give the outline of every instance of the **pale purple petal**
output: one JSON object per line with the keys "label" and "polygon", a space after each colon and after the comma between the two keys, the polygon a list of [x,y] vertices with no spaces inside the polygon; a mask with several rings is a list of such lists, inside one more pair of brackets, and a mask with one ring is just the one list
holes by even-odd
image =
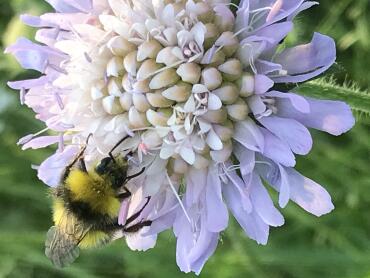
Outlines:
{"label": "pale purple petal", "polygon": [[265,96],[277,98],[280,98],[289,100],[292,106],[297,110],[303,113],[309,113],[310,111],[310,105],[308,101],[302,96],[296,94],[290,93],[284,93],[276,91],[271,91],[267,93],[266,92]]}
{"label": "pale purple petal", "polygon": [[238,143],[235,143],[234,148],[234,154],[237,158],[239,160],[240,166],[240,170],[243,176],[251,173],[253,170],[255,166],[255,152],[247,149]]}
{"label": "pale purple petal", "polygon": [[264,75],[259,74],[255,76],[255,93],[258,94],[262,94],[266,93],[269,89],[273,87],[274,83],[271,79]]}
{"label": "pale purple petal", "polygon": [[36,138],[35,138],[28,142],[22,146],[22,150],[26,150],[31,148],[33,149],[37,149],[46,147],[60,142],[60,136],[41,136]]}
{"label": "pale purple petal", "polygon": [[250,213],[243,209],[240,195],[237,189],[233,186],[234,185],[230,183],[223,187],[223,191],[225,198],[227,204],[235,218],[243,229],[247,235],[249,237],[254,240],[258,243],[263,245],[267,244],[269,232],[269,225],[263,222],[261,218],[257,215],[255,211],[251,211]]}
{"label": "pale purple petal", "polygon": [[277,83],[283,83],[288,82],[293,83],[305,81],[317,76],[327,70],[336,60],[336,49],[334,40],[327,36],[315,32],[311,43],[286,49],[274,59],[275,63],[281,64],[286,73],[286,74],[271,78]]}
{"label": "pale purple petal", "polygon": [[307,128],[297,121],[292,119],[282,118],[274,116],[270,116],[268,117],[263,117],[259,119],[260,123],[262,124],[273,133],[282,140],[287,143],[294,153],[302,155],[308,154],[312,148],[313,141],[310,133]]}
{"label": "pale purple petal", "polygon": [[70,145],[65,148],[62,152],[58,152],[51,156],[43,162],[40,166],[38,170],[38,178],[48,185],[52,187],[56,187],[60,185],[61,179],[66,167],[73,159],[76,156],[80,149],[79,147]]}
{"label": "pale purple petal", "polygon": [[221,187],[221,180],[220,180],[217,167],[214,166],[209,168],[207,177],[206,198],[207,213],[206,217],[206,221],[207,229],[212,232],[219,232],[227,228],[228,222],[228,213],[227,208],[222,198]]}
{"label": "pale purple petal", "polygon": [[306,99],[310,106],[310,113],[302,113],[296,110],[289,101],[281,99],[277,101],[278,115],[287,118],[292,118],[311,128],[319,129],[334,135],[338,136],[348,131],[354,126],[355,122],[351,109],[345,102],[326,100],[318,100],[306,97]]}
{"label": "pale purple petal", "polygon": [[121,206],[119,211],[118,220],[118,224],[120,225],[124,225],[126,222],[128,214],[129,207],[130,203],[130,199],[128,197],[121,202]]}
{"label": "pale purple petal", "polygon": [[290,186],[290,198],[300,206],[307,211],[319,217],[330,212],[334,209],[329,193],[321,186],[307,177],[305,177],[292,168],[285,168],[288,178]]}
{"label": "pale purple petal", "polygon": [[157,235],[150,235],[146,236],[142,235],[145,234],[149,228],[150,227],[143,227],[139,232],[135,233],[131,233],[126,235],[126,241],[127,245],[131,250],[136,251],[146,251],[150,249],[155,247],[157,238]]}
{"label": "pale purple petal", "polygon": [[266,189],[263,185],[259,176],[253,173],[253,177],[251,189],[251,199],[253,206],[257,213],[262,219],[268,225],[276,227],[284,225],[284,219],[280,212],[276,209]]}
{"label": "pale purple petal", "polygon": [[260,129],[264,137],[265,145],[263,155],[277,162],[289,167],[294,167],[296,163],[295,158],[295,157],[288,144],[283,141],[277,137],[269,131],[263,128]]}
{"label": "pale purple petal", "polygon": [[264,139],[264,138],[261,132],[255,122],[254,122],[250,119],[243,121],[236,124],[234,128],[235,128],[233,138],[247,148],[254,151],[263,152],[265,146]]}

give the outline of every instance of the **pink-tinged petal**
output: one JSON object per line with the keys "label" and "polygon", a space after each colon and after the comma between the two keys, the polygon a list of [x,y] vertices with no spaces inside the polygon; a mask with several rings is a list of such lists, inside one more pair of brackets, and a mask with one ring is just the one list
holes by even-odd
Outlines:
{"label": "pink-tinged petal", "polygon": [[263,152],[265,146],[264,139],[263,135],[256,124],[251,119],[247,119],[247,120],[240,122],[236,123],[235,125],[233,138],[240,143],[245,147],[251,150],[259,152]]}
{"label": "pink-tinged petal", "polygon": [[294,153],[302,155],[308,154],[312,148],[313,141],[309,131],[306,127],[297,121],[293,119],[282,118],[274,116],[259,118],[260,123],[282,140],[287,143]]}
{"label": "pink-tinged petal", "polygon": [[266,189],[263,185],[260,178],[257,174],[253,174],[253,177],[251,189],[251,199],[254,209],[266,224],[276,227],[284,225],[284,219],[280,212],[276,209]]}
{"label": "pink-tinged petal", "polygon": [[277,83],[284,83],[288,82],[292,83],[303,82],[319,75],[327,70],[336,60],[336,49],[334,40],[327,36],[315,33],[311,43],[286,49],[274,59],[274,62],[282,65],[284,71],[286,71],[286,74],[271,78]]}
{"label": "pink-tinged petal", "polygon": [[253,170],[255,166],[255,152],[247,149],[240,144],[235,142],[234,147],[234,154],[237,158],[239,160],[240,166],[240,170],[242,174],[242,175],[246,175],[250,174]]}
{"label": "pink-tinged petal", "polygon": [[76,146],[67,146],[62,152],[58,152],[51,156],[43,162],[40,166],[38,170],[38,178],[46,184],[52,187],[56,187],[60,184],[64,171],[67,166],[74,158],[79,152],[80,148]]}
{"label": "pink-tinged petal", "polygon": [[291,93],[284,93],[276,91],[273,91],[266,93],[265,96],[277,98],[285,99],[289,100],[292,106],[297,110],[303,113],[309,113],[310,111],[310,105],[308,101],[303,97],[299,95]]}
{"label": "pink-tinged petal", "polygon": [[226,206],[222,199],[221,186],[221,181],[218,172],[217,167],[211,166],[208,171],[206,193],[206,206],[207,210],[206,215],[206,221],[207,229],[211,232],[220,232],[224,230],[228,225],[228,211]]}
{"label": "pink-tinged petal", "polygon": [[32,149],[36,149],[43,148],[49,146],[53,144],[59,143],[60,139],[60,136],[41,136],[36,138],[35,138],[32,140],[23,145],[22,150],[26,150],[32,148]]}
{"label": "pink-tinged petal", "polygon": [[276,162],[280,163],[285,166],[292,167],[294,167],[296,163],[294,154],[292,152],[288,144],[277,137],[269,131],[266,129],[262,128],[260,129],[264,137],[265,145],[263,155],[271,159]]}
{"label": "pink-tinged petal", "polygon": [[310,98],[305,98],[310,106],[310,113],[302,113],[296,110],[289,101],[281,99],[277,101],[278,115],[282,117],[293,118],[308,127],[318,129],[329,133],[338,136],[350,130],[354,126],[355,122],[351,109],[346,103],[338,101],[324,100],[318,100]]}
{"label": "pink-tinged petal", "polygon": [[321,186],[307,177],[305,177],[292,168],[285,168],[288,178],[290,186],[290,198],[300,206],[307,211],[314,215],[319,217],[330,212],[334,209],[329,193]]}
{"label": "pink-tinged petal", "polygon": [[262,94],[266,93],[269,89],[273,87],[274,83],[273,80],[272,80],[265,75],[263,75],[259,74],[255,76],[255,93],[258,94]]}

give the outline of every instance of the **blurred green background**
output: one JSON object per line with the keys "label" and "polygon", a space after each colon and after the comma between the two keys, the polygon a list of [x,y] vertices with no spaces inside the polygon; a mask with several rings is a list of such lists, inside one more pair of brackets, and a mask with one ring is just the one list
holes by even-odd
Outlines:
{"label": "blurred green background", "polygon": [[[216,253],[204,268],[201,277],[285,277],[353,277],[370,278],[370,120],[360,115],[359,122],[351,132],[337,139],[325,134],[314,132],[316,145],[309,156],[298,160],[298,168],[308,176],[325,185],[333,196],[336,210],[331,214],[319,219],[306,213],[292,203],[283,211],[287,222],[284,227],[272,230],[269,246],[259,246],[245,236],[240,228],[233,221],[223,236]],[[0,228],[0,277],[188,277],[193,274],[184,275],[178,270],[175,261],[175,241],[171,233],[165,233],[161,236],[155,249],[144,253],[130,252],[122,241],[100,250],[83,252],[73,267],[63,270],[55,270],[43,255],[43,243],[45,234],[51,224],[50,205],[46,188],[36,177],[30,165],[39,163],[50,154],[53,150],[21,151],[15,143],[21,136],[40,130],[41,126],[34,118],[33,113],[18,103],[18,94],[6,88],[6,81],[22,79],[32,75],[21,70],[13,58],[0,54],[0,209],[1,213]],[[297,19],[296,31],[289,41],[308,41],[314,30],[327,34],[335,38],[338,44],[338,64],[334,72],[338,81],[353,80],[364,90],[370,87],[370,0],[324,0],[321,5],[306,12]],[[32,37],[35,31],[19,23],[18,15],[25,12],[37,15],[50,8],[41,0],[0,0],[0,25],[1,47],[9,45],[20,35]]]}

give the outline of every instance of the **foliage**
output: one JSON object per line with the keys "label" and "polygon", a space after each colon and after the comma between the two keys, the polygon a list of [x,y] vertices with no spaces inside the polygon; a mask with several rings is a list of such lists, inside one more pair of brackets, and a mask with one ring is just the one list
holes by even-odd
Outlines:
{"label": "foliage", "polygon": [[[298,161],[300,170],[326,186],[334,198],[336,209],[332,214],[319,219],[307,214],[291,203],[284,211],[287,224],[281,228],[272,230],[269,246],[259,246],[245,237],[241,229],[234,222],[226,232],[215,255],[206,266],[201,277],[285,277],[356,277],[360,278],[370,277],[370,220],[368,213],[370,206],[370,178],[369,173],[370,125],[365,121],[358,124],[353,131],[339,138],[335,138],[321,133],[314,133],[316,145],[310,155]],[[65,270],[54,269],[43,254],[44,235],[51,223],[47,190],[37,178],[31,164],[39,164],[52,150],[22,151],[14,144],[19,137],[43,128],[32,117],[32,112],[19,105],[15,94],[4,87],[7,79],[20,79],[25,76],[13,59],[0,55],[0,160],[0,209],[2,213],[2,221],[0,231],[0,277],[190,277],[179,272],[175,263],[175,242],[170,233],[162,234],[156,249],[143,253],[135,253],[127,250],[122,241],[104,249],[84,252],[73,266]],[[334,76],[343,84],[347,75],[359,85],[361,90],[348,87],[341,90],[330,82],[315,81],[299,88],[302,93],[317,97],[320,89],[324,88],[328,98],[343,99],[353,104],[354,110],[369,113],[369,94],[362,93],[369,86],[370,40],[369,28],[370,13],[368,0],[337,0],[334,6],[332,1],[323,1],[321,7],[306,13],[306,17],[300,17],[295,39],[309,40],[309,32],[315,29],[335,37],[339,44],[338,62],[342,70]],[[0,28],[4,47],[21,34],[31,34],[30,29],[23,27],[17,19],[19,13],[28,10],[35,14],[46,8],[42,0],[0,1]]]}

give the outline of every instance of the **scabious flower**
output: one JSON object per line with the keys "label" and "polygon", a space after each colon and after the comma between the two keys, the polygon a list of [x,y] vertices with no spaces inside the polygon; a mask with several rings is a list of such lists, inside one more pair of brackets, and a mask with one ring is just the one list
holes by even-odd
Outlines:
{"label": "scabious flower", "polygon": [[[307,155],[313,146],[309,128],[319,129],[334,135],[339,135],[349,130],[355,123],[350,109],[344,102],[313,99],[277,89],[279,84],[304,82],[324,72],[336,61],[335,41],[325,35],[314,33],[311,43],[283,49],[280,44],[293,28],[293,19],[302,11],[318,3],[304,0],[244,0],[240,1],[216,0],[47,0],[57,11],[37,17],[25,15],[21,18],[26,24],[39,28],[35,38],[40,44],[22,38],[6,50],[15,56],[24,68],[36,70],[42,73],[39,79],[11,82],[8,86],[21,91],[21,101],[34,110],[37,118],[45,123],[48,128],[39,133],[26,136],[20,142],[24,148],[40,148],[59,143],[58,151],[41,164],[38,170],[38,177],[50,186],[58,185],[63,169],[78,151],[88,135],[93,135],[88,147],[86,159],[90,165],[105,155],[125,135],[131,136],[121,147],[120,153],[132,153],[130,172],[146,167],[145,173],[127,185],[134,194],[129,204],[123,204],[121,219],[126,217],[125,207],[129,206],[129,214],[140,208],[148,195],[152,197],[141,217],[154,221],[152,225],[127,238],[128,246],[135,250],[145,250],[154,246],[158,233],[172,228],[177,239],[176,261],[182,271],[199,273],[207,260],[215,251],[221,232],[228,227],[229,210],[248,236],[260,244],[267,244],[270,226],[277,227],[284,224],[284,219],[271,199],[263,181],[279,192],[278,204],[282,209],[292,200],[307,211],[317,216],[328,213],[334,208],[327,190],[295,170],[295,155]],[[38,136],[48,130],[56,134],[52,136]]]}

